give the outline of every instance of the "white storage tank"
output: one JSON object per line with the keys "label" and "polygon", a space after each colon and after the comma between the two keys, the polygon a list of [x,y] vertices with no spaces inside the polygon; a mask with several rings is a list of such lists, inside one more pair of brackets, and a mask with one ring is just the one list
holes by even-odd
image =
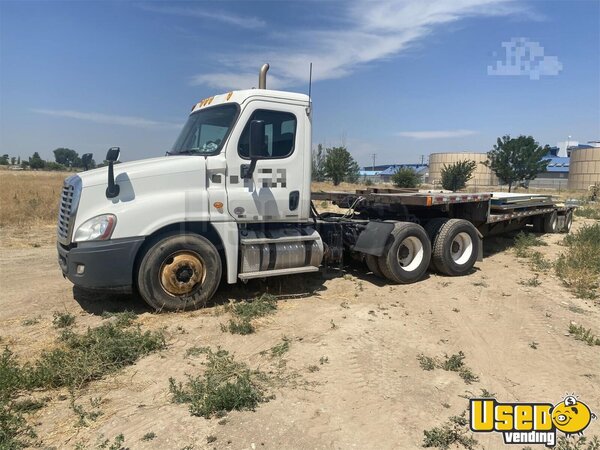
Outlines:
{"label": "white storage tank", "polygon": [[586,148],[584,149],[573,149],[571,153],[569,169],[568,190],[587,190],[589,186],[597,183],[600,184],[600,148]]}
{"label": "white storage tank", "polygon": [[466,152],[452,152],[448,153],[432,153],[429,157],[429,184],[434,184],[436,187],[441,185],[441,171],[444,165],[449,165],[460,161],[469,160],[475,161],[477,165],[472,177],[467,183],[467,187],[490,187],[499,185],[499,181],[495,174],[486,166],[481,163],[488,160],[486,153]]}

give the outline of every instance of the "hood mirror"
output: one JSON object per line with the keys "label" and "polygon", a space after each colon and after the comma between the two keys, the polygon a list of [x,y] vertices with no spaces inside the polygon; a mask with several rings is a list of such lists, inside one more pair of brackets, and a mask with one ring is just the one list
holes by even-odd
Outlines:
{"label": "hood mirror", "polygon": [[120,154],[120,147],[113,147],[108,150],[106,157],[106,161],[108,161],[108,185],[106,191],[106,198],[113,198],[118,196],[120,191],[119,185],[115,184],[114,173],[114,163],[119,160]]}

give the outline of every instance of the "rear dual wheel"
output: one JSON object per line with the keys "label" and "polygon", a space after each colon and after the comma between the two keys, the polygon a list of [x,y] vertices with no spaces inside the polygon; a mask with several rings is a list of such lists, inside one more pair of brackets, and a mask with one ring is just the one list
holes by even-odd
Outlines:
{"label": "rear dual wheel", "polygon": [[[380,273],[392,282],[405,284],[412,283],[420,279],[426,271],[431,257],[431,245],[427,234],[423,228],[417,224],[401,222],[396,224],[394,229],[391,234],[383,255],[377,259],[378,266]],[[371,259],[371,265],[375,264]],[[366,263],[369,264],[369,258]]]}
{"label": "rear dual wheel", "polygon": [[455,276],[460,276],[470,273],[477,259],[479,251],[479,236],[477,231],[473,224],[468,221],[460,219],[434,219],[428,223],[426,229],[431,240],[432,249],[431,268],[446,275]]}

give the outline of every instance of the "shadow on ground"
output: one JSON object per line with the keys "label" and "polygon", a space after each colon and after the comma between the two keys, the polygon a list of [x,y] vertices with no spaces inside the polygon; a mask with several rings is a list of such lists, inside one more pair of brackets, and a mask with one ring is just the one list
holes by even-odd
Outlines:
{"label": "shadow on ground", "polygon": [[[206,307],[211,307],[225,304],[231,301],[240,301],[250,299],[268,293],[275,296],[279,299],[303,298],[317,295],[321,292],[326,290],[325,281],[347,274],[380,287],[393,284],[389,281],[378,277],[369,271],[364,263],[356,260],[348,260],[343,268],[326,268],[317,273],[301,274],[251,280],[246,283],[240,282],[231,286],[223,281],[214,297]],[[127,294],[93,291],[85,290],[74,286],[73,291],[73,297],[87,313],[101,315],[106,312],[115,312],[132,311],[138,314],[154,311],[142,299],[137,293]],[[516,232],[503,235],[486,237],[483,241],[483,250],[484,258],[510,249],[514,244]],[[478,267],[474,267],[467,276],[479,271]],[[430,278],[428,271],[420,281]]]}

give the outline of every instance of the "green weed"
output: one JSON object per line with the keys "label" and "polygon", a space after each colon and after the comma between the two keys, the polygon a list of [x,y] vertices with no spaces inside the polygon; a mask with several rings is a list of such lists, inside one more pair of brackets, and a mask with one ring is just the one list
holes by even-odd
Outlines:
{"label": "green weed", "polygon": [[461,446],[467,449],[474,449],[478,442],[472,437],[468,435],[468,419],[465,418],[465,412],[460,416],[451,416],[448,421],[440,427],[435,427],[430,430],[424,430],[424,436],[423,447],[427,448],[434,447],[444,450],[448,449],[452,446]]}
{"label": "green weed", "polygon": [[587,343],[588,345],[592,346],[596,345],[600,345],[600,337],[595,336],[592,332],[591,328],[587,329],[580,325],[578,326],[572,323],[571,323],[568,330],[569,334],[573,336],[576,340],[580,340]]}
{"label": "green weed", "polygon": [[222,411],[241,410],[253,410],[261,402],[265,400],[264,391],[258,381],[261,376],[259,372],[251,371],[244,363],[235,361],[233,357],[227,351],[219,349],[215,352],[209,350],[206,354],[207,360],[205,366],[205,371],[203,375],[194,377],[189,375],[185,383],[177,383],[173,378],[169,378],[169,387],[174,403],[187,403],[191,414],[208,418]]}
{"label": "green weed", "polygon": [[75,316],[69,313],[54,312],[53,325],[57,328],[66,328],[72,326],[75,322],[76,319]]}
{"label": "green weed", "polygon": [[529,248],[537,246],[545,246],[548,244],[533,234],[527,233],[521,231],[515,238],[514,243],[514,248],[515,252],[518,257],[527,257],[531,254]]}
{"label": "green weed", "polygon": [[556,272],[563,282],[577,297],[593,299],[598,297],[598,289],[600,286],[600,223],[589,226],[587,225],[580,229],[575,233],[569,234],[564,238],[563,242],[566,247],[566,251],[559,256],[555,266]]}

